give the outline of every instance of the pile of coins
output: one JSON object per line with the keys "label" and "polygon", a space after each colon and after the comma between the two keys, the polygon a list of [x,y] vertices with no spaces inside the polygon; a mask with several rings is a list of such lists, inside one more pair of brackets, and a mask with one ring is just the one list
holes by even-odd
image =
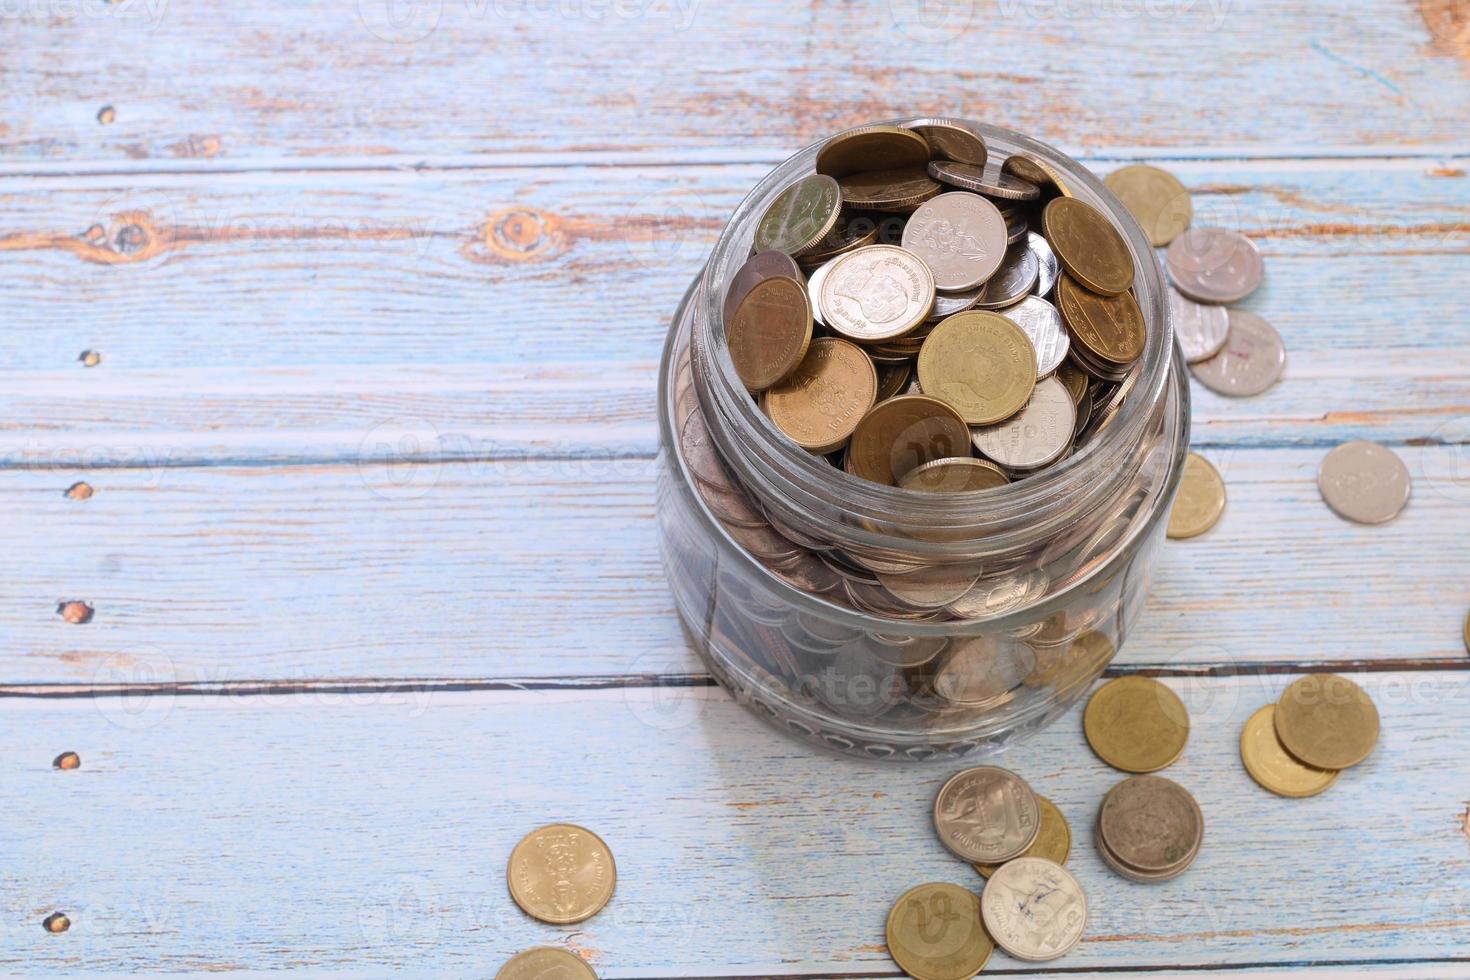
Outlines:
{"label": "pile of coins", "polygon": [[1083,719],[1085,736],[1096,755],[1113,768],[1137,774],[1115,785],[1104,798],[1095,826],[1095,846],[1106,864],[1121,876],[1140,882],[1167,881],[1184,873],[1197,857],[1204,837],[1204,817],[1192,794],[1171,780],[1153,774],[1171,765],[1182,756],[1190,731],[1188,713],[1179,697],[1167,686],[1151,678],[1135,675],[1117,678],[1100,687],[1088,702]]}
{"label": "pile of coins", "polygon": [[1197,380],[1218,393],[1231,396],[1259,395],[1277,382],[1284,369],[1286,356],[1284,342],[1272,326],[1257,313],[1227,307],[1244,300],[1257,289],[1264,277],[1264,264],[1258,248],[1246,235],[1216,227],[1190,228],[1194,208],[1187,190],[1172,174],[1153,166],[1132,164],[1110,173],[1104,181],[1135,217],[1155,247],[1167,247],[1163,260],[1170,279],[1169,305],[1177,343]]}
{"label": "pile of coins", "polygon": [[1276,704],[1265,705],[1247,720],[1240,737],[1240,754],[1246,770],[1260,786],[1282,797],[1299,798],[1317,795],[1336,783],[1341,771],[1365,760],[1374,751],[1380,732],[1380,718],[1372,699],[1360,686],[1337,674],[1310,674],[1289,685]]}
{"label": "pile of coins", "polygon": [[[598,913],[611,899],[617,880],[616,864],[609,846],[595,833],[573,824],[551,824],[532,831],[515,846],[508,861],[507,878],[511,898],[526,914],[548,924],[563,925],[581,922]],[[591,968],[578,955],[557,947],[534,947],[518,954],[502,966],[495,980],[537,980],[551,975],[569,980],[597,980]]]}
{"label": "pile of coins", "polygon": [[955,119],[919,119],[901,126],[865,126],[833,136],[817,153],[814,170],[780,192],[760,219],[754,238],[754,253],[733,277],[724,296],[725,334],[736,373],[774,425],[797,445],[868,481],[932,493],[990,489],[1041,472],[1094,438],[1117,416],[1137,377],[1148,330],[1133,290],[1134,263],[1124,239],[1109,217],[1073,195],[1054,167],[1025,152],[992,162],[982,136]]}

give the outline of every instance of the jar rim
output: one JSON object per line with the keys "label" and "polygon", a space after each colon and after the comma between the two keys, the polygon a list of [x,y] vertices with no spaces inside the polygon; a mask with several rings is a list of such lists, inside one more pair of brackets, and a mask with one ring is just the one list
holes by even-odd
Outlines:
{"label": "jar rim", "polygon": [[[1075,496],[1076,487],[1098,484],[1140,440],[1155,405],[1164,395],[1175,350],[1161,268],[1152,244],[1124,205],[1086,167],[1049,145],[1000,127],[969,121],[993,151],[1032,153],[1057,169],[1075,196],[1107,213],[1124,237],[1135,265],[1135,293],[1149,329],[1134,388],[1106,429],[1070,456],[1041,473],[998,488],[939,495],[874,483],[833,467],[794,444],[760,410],[741,383],[728,352],[720,287],[748,256],[755,223],[770,201],[811,165],[824,140],[805,147],[769,172],[735,209],[700,276],[694,347],[706,349],[709,386],[720,413],[731,413],[745,451],[733,456],[754,456],[756,465],[743,474],[774,495],[818,502],[824,495],[841,494],[845,510],[860,521],[883,523],[897,513],[921,527],[953,527],[960,524],[981,529],[988,546],[1003,546],[1006,538],[1048,533],[1066,522],[1064,501]],[[915,549],[916,542],[867,527],[844,526],[844,536],[867,547]],[[940,558],[964,549],[941,542],[921,542],[918,548]],[[779,487],[768,481],[777,472],[784,482]],[[720,438],[720,427],[711,420],[711,431]]]}

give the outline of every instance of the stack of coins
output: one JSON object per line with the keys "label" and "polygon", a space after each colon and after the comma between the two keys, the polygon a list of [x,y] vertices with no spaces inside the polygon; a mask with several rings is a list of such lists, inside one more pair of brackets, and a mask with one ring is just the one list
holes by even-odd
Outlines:
{"label": "stack of coins", "polygon": [[983,766],[961,771],[946,782],[936,797],[933,808],[934,827],[941,843],[988,878],[982,896],[950,883],[928,883],[909,890],[892,906],[887,925],[887,946],[896,963],[911,977],[968,979],[984,967],[996,945],[1018,959],[1036,961],[1052,960],[1075,948],[1086,929],[1087,899],[1076,879],[1062,866],[1070,852],[1070,830],[1060,811],[1045,798],[1037,796],[1019,775],[999,767]]}
{"label": "stack of coins", "polygon": [[1191,729],[1185,705],[1169,687],[1154,679],[1135,675],[1114,679],[1097,690],[1086,707],[1083,720],[1085,735],[1095,754],[1110,766],[1136,775],[1114,786],[1101,804],[1095,828],[1095,844],[1105,863],[1120,875],[1142,883],[1170,880],[1186,871],[1199,852],[1204,832],[1203,814],[1191,794],[1177,783],[1152,774],[1168,767],[1182,756]]}
{"label": "stack of coins", "polygon": [[1117,416],[1135,381],[1146,340],[1146,322],[1132,291],[1135,264],[1122,236],[1107,215],[1071,195],[1063,179],[1046,163],[1025,153],[991,162],[982,136],[957,120],[920,119],[901,126],[865,126],[833,136],[816,155],[815,170],[781,191],[759,221],[752,255],[731,280],[724,298],[726,341],[737,374],[775,426],[797,445],[869,481],[932,493],[985,489],[1028,477],[1056,464],[1093,438]]}
{"label": "stack of coins", "polygon": [[[511,898],[526,914],[547,924],[564,925],[581,922],[600,912],[611,899],[617,880],[616,864],[609,846],[595,833],[573,824],[552,824],[536,829],[524,837],[513,849],[507,865],[507,880]],[[524,951],[507,961],[496,975],[497,980],[533,980],[549,976],[565,977],[571,980],[596,980],[593,970],[577,955],[557,947],[536,947]]]}
{"label": "stack of coins", "polygon": [[1276,704],[1263,706],[1247,720],[1240,738],[1241,759],[1249,775],[1264,788],[1283,797],[1299,798],[1317,795],[1336,783],[1341,771],[1362,762],[1371,754],[1380,734],[1380,718],[1372,699],[1360,686],[1337,674],[1311,674],[1289,685]]}
{"label": "stack of coins", "polygon": [[1105,183],[1137,219],[1155,247],[1168,247],[1163,260],[1172,284],[1169,294],[1171,318],[1177,342],[1195,377],[1214,391],[1235,397],[1263,393],[1279,379],[1285,366],[1285,345],[1273,327],[1256,313],[1228,307],[1249,297],[1264,279],[1264,263],[1256,245],[1239,232],[1215,227],[1190,228],[1194,208],[1188,192],[1173,174],[1151,165],[1130,165],[1108,174]]}

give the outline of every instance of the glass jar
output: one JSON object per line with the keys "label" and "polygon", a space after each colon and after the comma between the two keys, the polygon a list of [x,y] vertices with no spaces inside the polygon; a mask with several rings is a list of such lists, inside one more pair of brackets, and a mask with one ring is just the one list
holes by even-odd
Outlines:
{"label": "glass jar", "polygon": [[[756,223],[779,191],[812,170],[818,143],[783,162],[741,203],[673,317],[660,370],[658,525],[665,569],[681,620],[710,672],[747,706],[784,730],[841,752],[892,760],[950,759],[997,749],[1046,725],[1081,697],[1120,648],[1142,607],[1188,447],[1188,389],[1184,364],[1175,351],[1160,263],[1140,227],[1097,178],[1061,152],[1008,130],[973,123],[996,161],[1023,151],[1050,164],[1072,194],[1110,216],[1126,241],[1135,265],[1134,291],[1147,324],[1147,342],[1118,411],[1069,457],[1036,475],[991,490],[934,494],[867,482],[796,446],[769,421],[740,381],[726,349],[722,303],[731,278],[750,254]],[[887,576],[916,573],[940,582],[959,582],[965,594],[942,608],[910,608],[876,587]]]}

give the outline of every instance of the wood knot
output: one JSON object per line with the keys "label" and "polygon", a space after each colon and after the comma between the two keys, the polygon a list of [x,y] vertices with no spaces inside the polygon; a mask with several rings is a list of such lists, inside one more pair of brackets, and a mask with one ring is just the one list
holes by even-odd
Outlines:
{"label": "wood knot", "polygon": [[543,258],[562,245],[561,221],[553,215],[536,209],[523,207],[505,209],[491,215],[482,227],[480,239],[466,253],[467,257],[479,262],[500,261],[522,262]]}
{"label": "wood knot", "polygon": [[63,912],[53,912],[44,919],[42,925],[50,933],[57,934],[66,932],[70,927],[71,923],[69,918]]}
{"label": "wood knot", "polygon": [[68,751],[60,754],[53,761],[53,767],[60,770],[74,770],[79,768],[81,763],[79,755],[73,751]]}
{"label": "wood knot", "polygon": [[87,602],[78,600],[60,601],[57,606],[57,612],[66,622],[79,625],[89,623],[94,615],[94,607]]}
{"label": "wood knot", "polygon": [[157,226],[151,214],[145,210],[126,210],[112,216],[106,229],[99,224],[92,224],[74,240],[70,249],[85,260],[103,264],[125,264],[148,260],[167,250],[172,243],[172,235],[162,232]]}
{"label": "wood knot", "polygon": [[91,498],[95,492],[94,488],[88,483],[84,481],[80,481],[73,484],[65,490],[65,495],[68,499],[77,500],[86,500]]}
{"label": "wood knot", "polygon": [[96,117],[98,122],[103,125],[111,124],[115,120],[116,116],[115,108],[111,105],[104,105],[98,112]]}
{"label": "wood knot", "polygon": [[1445,53],[1470,61],[1470,5],[1461,0],[1419,0],[1418,8],[1435,48]]}
{"label": "wood knot", "polygon": [[94,367],[100,364],[102,358],[99,352],[90,349],[82,351],[77,359],[86,367]]}

